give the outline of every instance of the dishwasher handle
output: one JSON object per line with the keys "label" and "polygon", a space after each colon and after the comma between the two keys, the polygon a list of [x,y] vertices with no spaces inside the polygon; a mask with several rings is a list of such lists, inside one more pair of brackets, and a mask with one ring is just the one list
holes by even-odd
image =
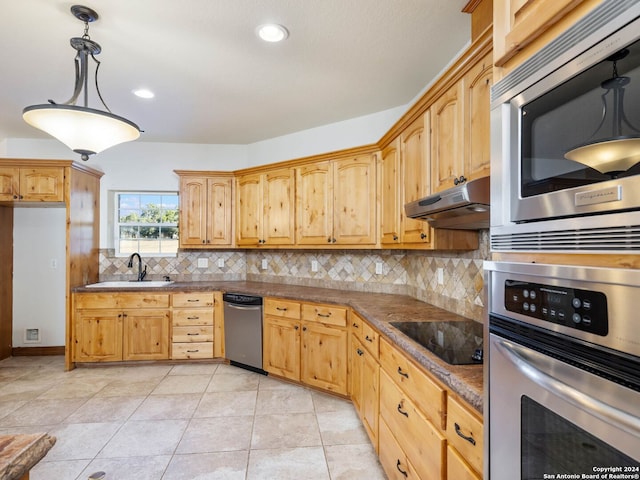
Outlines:
{"label": "dishwasher handle", "polygon": [[227,302],[225,302],[225,307],[246,311],[258,311],[262,309],[262,306],[259,305],[255,306],[251,306],[239,305]]}

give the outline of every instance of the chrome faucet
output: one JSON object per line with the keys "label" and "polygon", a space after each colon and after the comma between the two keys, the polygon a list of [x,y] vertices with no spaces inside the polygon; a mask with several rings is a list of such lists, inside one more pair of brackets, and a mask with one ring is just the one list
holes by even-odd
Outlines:
{"label": "chrome faucet", "polygon": [[133,260],[137,255],[138,261],[138,272],[137,281],[143,281],[147,273],[147,269],[146,264],[143,271],[141,256],[137,252],[132,254],[129,258],[128,267],[131,268],[133,267]]}

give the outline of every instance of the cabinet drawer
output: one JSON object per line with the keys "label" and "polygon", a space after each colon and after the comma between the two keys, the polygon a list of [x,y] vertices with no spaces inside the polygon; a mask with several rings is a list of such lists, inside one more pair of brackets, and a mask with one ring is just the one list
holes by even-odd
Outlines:
{"label": "cabinet drawer", "polygon": [[341,326],[346,326],[347,309],[342,307],[314,304],[302,304],[302,320],[319,322],[330,325]]}
{"label": "cabinet drawer", "polygon": [[447,474],[449,479],[464,480],[481,480],[481,478],[465,461],[456,450],[449,445],[447,448]]}
{"label": "cabinet drawer", "polygon": [[365,321],[362,326],[362,342],[364,346],[373,356],[377,360],[379,357],[379,333]]}
{"label": "cabinet drawer", "polygon": [[172,303],[173,307],[181,308],[184,307],[190,308],[205,307],[214,307],[214,296],[213,292],[191,292],[189,293],[176,293],[172,295]]}
{"label": "cabinet drawer", "polygon": [[438,385],[416,366],[405,357],[393,346],[383,339],[380,343],[380,364],[397,385],[413,399],[419,401],[422,412],[433,424],[443,429],[445,428],[445,411],[446,391]]}
{"label": "cabinet drawer", "polygon": [[172,322],[174,326],[204,325],[213,326],[214,314],[213,309],[199,309],[174,309],[173,311]]}
{"label": "cabinet drawer", "polygon": [[175,342],[213,342],[213,326],[173,326],[172,341]]}
{"label": "cabinet drawer", "polygon": [[386,373],[380,372],[380,412],[381,416],[388,426],[402,449],[405,453],[409,462],[414,466],[420,478],[428,478],[441,479],[445,469],[446,439],[427,419],[403,391],[399,389]]}
{"label": "cabinet drawer", "polygon": [[300,319],[300,304],[299,302],[276,299],[270,298],[264,299],[264,313],[267,315],[278,317],[296,319]]}
{"label": "cabinet drawer", "polygon": [[213,358],[213,342],[200,342],[196,343],[172,343],[172,359],[190,359]]}
{"label": "cabinet drawer", "polygon": [[449,396],[447,407],[447,437],[450,443],[461,455],[467,462],[472,467],[478,472],[483,472],[483,467],[482,459],[483,451],[483,426],[482,421],[475,416],[460,403],[453,398]]}
{"label": "cabinet drawer", "polygon": [[379,439],[380,443],[379,456],[380,462],[387,475],[390,480],[408,480],[413,479],[420,480],[420,478],[411,464],[407,459],[405,454],[397,442],[391,431],[384,421],[380,421],[379,432]]}
{"label": "cabinet drawer", "polygon": [[135,293],[81,293],[74,296],[75,308],[81,309],[90,308],[119,308],[168,308],[169,304],[169,294]]}

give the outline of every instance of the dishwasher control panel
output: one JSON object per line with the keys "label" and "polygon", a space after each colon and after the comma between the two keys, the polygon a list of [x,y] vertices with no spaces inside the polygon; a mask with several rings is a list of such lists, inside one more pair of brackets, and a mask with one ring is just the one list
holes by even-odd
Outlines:
{"label": "dishwasher control panel", "polygon": [[223,293],[223,301],[239,305],[262,305],[264,300],[260,297],[250,295],[234,293]]}

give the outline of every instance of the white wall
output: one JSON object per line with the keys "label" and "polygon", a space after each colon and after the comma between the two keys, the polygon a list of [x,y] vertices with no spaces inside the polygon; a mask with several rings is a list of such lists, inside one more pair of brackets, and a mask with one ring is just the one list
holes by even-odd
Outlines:
{"label": "white wall", "polygon": [[[66,208],[15,208],[14,213],[14,243],[13,320],[13,347],[46,346],[60,346],[65,344],[65,295],[66,273],[65,269],[66,243]],[[24,332],[26,328],[39,328],[41,344],[24,343]]]}

